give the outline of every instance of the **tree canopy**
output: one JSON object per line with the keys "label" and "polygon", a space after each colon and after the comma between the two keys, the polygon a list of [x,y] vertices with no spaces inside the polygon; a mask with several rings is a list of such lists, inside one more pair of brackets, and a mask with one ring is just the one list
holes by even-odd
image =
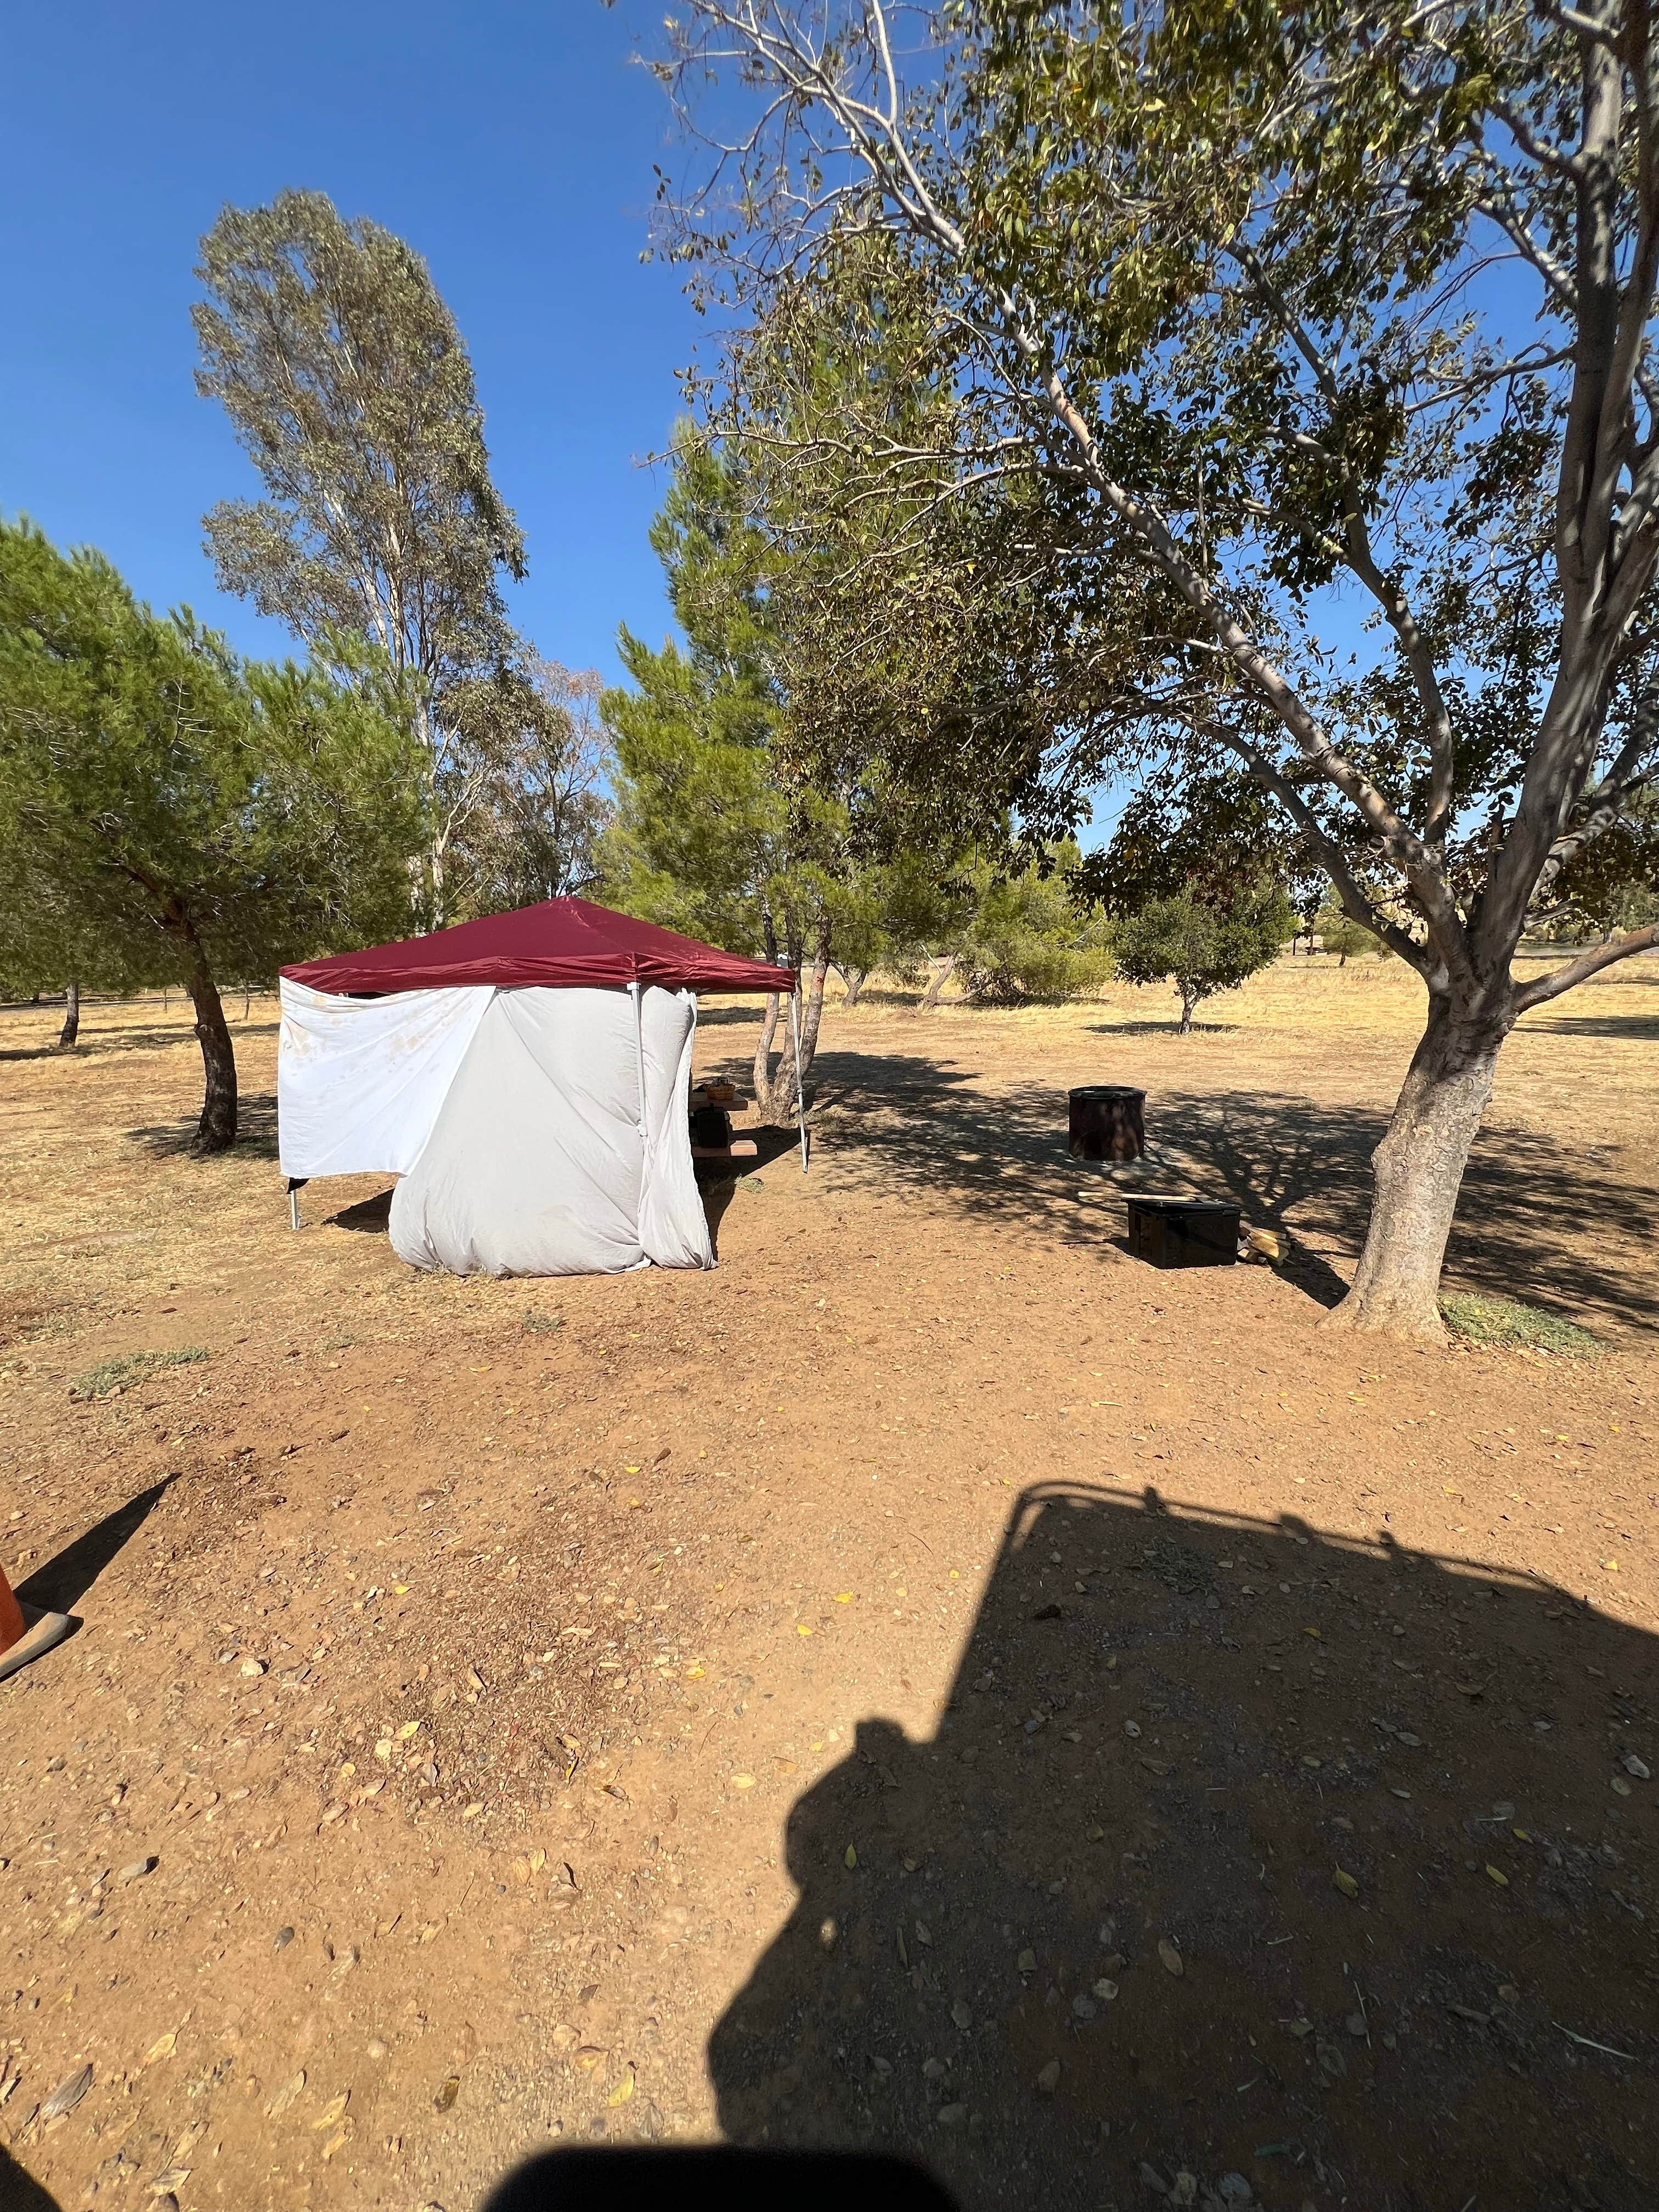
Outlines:
{"label": "tree canopy", "polygon": [[[746,488],[738,473],[705,445],[683,438],[677,449],[674,478],[653,533],[685,641],[653,649],[623,629],[619,650],[633,686],[613,689],[602,701],[617,758],[617,817],[600,844],[605,896],[646,919],[809,971],[802,1010],[802,1078],[814,1057],[825,975],[835,953],[860,981],[877,959],[911,954],[949,906],[937,867],[911,851],[872,854],[860,839],[849,795],[789,774],[778,756],[778,727],[787,709],[778,591],[781,557],[774,540],[749,520]],[[793,1043],[772,1069],[775,1006],[762,1030],[753,1079],[763,1111],[782,1117],[794,1109]]]}
{"label": "tree canopy", "polygon": [[1111,942],[1118,971],[1127,981],[1141,985],[1171,980],[1181,1000],[1180,1032],[1189,1034],[1196,1009],[1206,998],[1238,988],[1272,963],[1290,935],[1295,917],[1290,902],[1278,885],[1269,883],[1223,903],[1195,896],[1189,889],[1172,896],[1151,899],[1114,927]]}
{"label": "tree canopy", "polygon": [[162,619],[137,602],[110,562],[89,550],[64,556],[28,523],[0,523],[0,849],[6,886],[0,912],[23,918],[35,907],[87,974],[130,983],[179,981],[192,995],[208,1081],[197,1145],[216,1150],[234,1140],[238,1115],[234,1063],[216,980],[266,975],[285,961],[390,932],[408,917],[408,858],[423,832],[420,756],[404,690],[380,657],[356,653],[349,681],[319,668],[244,661],[187,614]]}
{"label": "tree canopy", "polygon": [[1042,836],[1066,829],[1103,774],[1134,779],[1142,842],[1224,846],[1252,811],[1424,981],[1428,1022],[1377,1164],[1372,1225],[1343,1322],[1432,1334],[1445,1234],[1502,1042],[1520,1013],[1659,939],[1650,921],[1524,981],[1511,965],[1528,925],[1583,902],[1610,858],[1648,869],[1642,840],[1618,842],[1659,761],[1652,688],[1659,520],[1659,388],[1647,363],[1659,265],[1659,126],[1647,15],[1626,0],[1565,9],[1407,7],[1393,0],[1220,1],[1128,13],[1098,0],[978,0],[917,9],[881,0],[687,0],[662,66],[702,156],[665,194],[662,242],[728,309],[728,358],[702,404],[779,491],[773,512],[813,545],[823,594],[816,665],[833,674],[859,643],[866,682],[823,685],[821,714],[791,728],[805,755],[990,822],[1012,806]]}
{"label": "tree canopy", "polygon": [[333,639],[360,634],[379,646],[396,676],[411,680],[416,726],[428,753],[429,833],[428,919],[434,926],[447,916],[447,853],[490,784],[491,690],[521,657],[502,599],[501,576],[525,574],[522,534],[492,482],[472,368],[464,341],[422,259],[402,240],[367,218],[343,219],[324,193],[284,190],[264,208],[226,208],[203,240],[198,275],[207,295],[191,309],[200,352],[198,391],[222,403],[266,489],[264,499],[222,501],[204,520],[221,585],[288,623],[315,653],[326,655]]}

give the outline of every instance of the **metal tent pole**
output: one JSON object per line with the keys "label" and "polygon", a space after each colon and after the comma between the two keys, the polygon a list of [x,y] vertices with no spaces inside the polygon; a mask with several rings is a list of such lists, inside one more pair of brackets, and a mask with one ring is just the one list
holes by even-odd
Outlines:
{"label": "metal tent pole", "polygon": [[797,987],[791,994],[792,1019],[793,1039],[799,1142],[803,1174],[808,1173],[808,1146],[805,1113],[801,1061],[801,1048],[799,1001],[799,981],[797,977]]}
{"label": "metal tent pole", "polygon": [[634,1001],[635,1016],[636,1067],[638,1101],[638,1120],[641,1145],[641,1206],[644,1204],[647,1143],[646,1080],[642,1036],[641,988],[635,980],[627,986]]}
{"label": "metal tent pole", "polygon": [[646,1085],[642,1036],[641,988],[636,980],[629,983],[628,988],[634,1002],[635,1017],[636,1066],[639,1121],[642,1139],[646,1132],[647,1116]]}

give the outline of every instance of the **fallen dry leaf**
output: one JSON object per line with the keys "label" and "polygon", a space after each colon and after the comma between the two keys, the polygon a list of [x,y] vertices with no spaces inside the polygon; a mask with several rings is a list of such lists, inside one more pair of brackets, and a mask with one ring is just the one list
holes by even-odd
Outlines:
{"label": "fallen dry leaf", "polygon": [[41,2105],[40,2117],[44,2124],[73,2110],[86,2095],[94,2080],[94,2067],[88,2063],[59,2083]]}

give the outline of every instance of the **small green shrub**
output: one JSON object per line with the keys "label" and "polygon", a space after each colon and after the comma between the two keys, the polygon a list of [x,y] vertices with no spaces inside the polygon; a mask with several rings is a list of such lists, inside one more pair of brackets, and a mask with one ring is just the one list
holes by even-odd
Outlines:
{"label": "small green shrub", "polygon": [[107,1397],[140,1379],[143,1376],[155,1370],[205,1361],[210,1356],[205,1347],[191,1347],[175,1351],[148,1352],[115,1358],[103,1362],[72,1381],[70,1395],[83,1401]]}
{"label": "small green shrub", "polygon": [[1454,1337],[1486,1346],[1540,1350],[1565,1357],[1595,1358],[1603,1347],[1590,1331],[1534,1306],[1501,1297],[1456,1294],[1442,1297],[1439,1309]]}

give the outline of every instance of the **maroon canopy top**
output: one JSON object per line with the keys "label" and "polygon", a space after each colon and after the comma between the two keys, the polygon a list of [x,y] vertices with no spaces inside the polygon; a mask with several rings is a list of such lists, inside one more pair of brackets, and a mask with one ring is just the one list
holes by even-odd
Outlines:
{"label": "maroon canopy top", "polygon": [[374,996],[417,989],[460,987],[616,986],[634,982],[693,991],[794,992],[795,971],[725,951],[576,897],[565,896],[379,947],[299,963],[282,969],[283,975],[321,993]]}

